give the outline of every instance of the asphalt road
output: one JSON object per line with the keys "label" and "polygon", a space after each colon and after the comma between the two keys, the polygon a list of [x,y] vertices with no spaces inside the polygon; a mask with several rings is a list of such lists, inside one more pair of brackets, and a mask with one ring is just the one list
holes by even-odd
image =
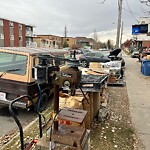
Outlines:
{"label": "asphalt road", "polygon": [[[2,136],[11,132],[13,131],[11,130],[15,130],[18,129],[17,125],[9,112],[8,107],[6,107],[0,106],[0,136]],[[36,118],[36,113],[32,110],[28,111],[26,110],[18,109],[14,112],[16,112],[16,114],[20,121],[23,126],[27,125],[30,122]]]}

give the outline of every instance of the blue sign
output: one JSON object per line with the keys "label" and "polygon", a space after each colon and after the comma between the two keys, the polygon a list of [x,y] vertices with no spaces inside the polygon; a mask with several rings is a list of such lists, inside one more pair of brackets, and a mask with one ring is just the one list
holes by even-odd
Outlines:
{"label": "blue sign", "polygon": [[139,27],[132,27],[132,35],[135,35],[140,33],[140,31]]}
{"label": "blue sign", "polygon": [[132,25],[132,35],[143,34],[149,33],[148,32],[148,24],[140,24],[138,25]]}

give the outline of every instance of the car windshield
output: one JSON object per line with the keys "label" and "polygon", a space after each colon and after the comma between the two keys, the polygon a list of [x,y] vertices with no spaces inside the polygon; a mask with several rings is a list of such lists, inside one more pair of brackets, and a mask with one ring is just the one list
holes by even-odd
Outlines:
{"label": "car windshield", "polygon": [[101,52],[97,52],[96,54],[95,52],[96,57],[100,57],[104,56]]}
{"label": "car windshield", "polygon": [[0,52],[0,72],[5,72],[13,74],[25,75],[26,73],[26,72],[27,56],[23,55],[15,54]]}
{"label": "car windshield", "polygon": [[90,57],[94,57],[95,55],[95,53],[89,52],[90,53],[86,53],[83,55]]}
{"label": "car windshield", "polygon": [[110,51],[101,51],[101,52],[104,56],[108,56],[110,53]]}

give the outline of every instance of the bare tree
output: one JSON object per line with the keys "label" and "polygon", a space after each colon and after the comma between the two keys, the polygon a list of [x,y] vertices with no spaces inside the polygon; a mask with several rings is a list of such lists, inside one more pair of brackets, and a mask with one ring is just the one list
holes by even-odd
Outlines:
{"label": "bare tree", "polygon": [[94,41],[93,46],[94,49],[98,49],[98,36],[96,30],[94,29],[93,37]]}
{"label": "bare tree", "polygon": [[140,2],[146,4],[148,6],[150,6],[150,0],[140,0]]}
{"label": "bare tree", "polygon": [[69,44],[67,42],[67,26],[65,26],[64,33],[64,37],[63,48],[69,47]]}
{"label": "bare tree", "polygon": [[106,0],[104,0],[100,2],[100,4],[104,4]]}
{"label": "bare tree", "polygon": [[149,11],[150,5],[150,0],[138,0],[142,3],[140,4],[145,4],[148,8],[147,9],[142,7],[141,10],[146,14],[150,15],[150,9]]}
{"label": "bare tree", "polygon": [[109,38],[107,42],[107,47],[108,49],[112,49],[114,47],[113,43]]}

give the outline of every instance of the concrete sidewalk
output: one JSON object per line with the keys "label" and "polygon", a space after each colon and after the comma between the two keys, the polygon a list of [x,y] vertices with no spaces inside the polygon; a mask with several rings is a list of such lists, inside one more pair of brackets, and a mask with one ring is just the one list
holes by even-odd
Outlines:
{"label": "concrete sidewalk", "polygon": [[142,74],[140,71],[140,65],[141,65],[137,60],[136,58],[130,58],[130,56],[125,55],[122,57],[124,57],[126,64],[125,76],[126,80],[126,84],[128,93],[130,108],[131,119],[134,126],[137,132],[137,134],[139,138],[143,144],[145,148],[145,150],[150,150],[150,77],[147,77],[143,75]]}

